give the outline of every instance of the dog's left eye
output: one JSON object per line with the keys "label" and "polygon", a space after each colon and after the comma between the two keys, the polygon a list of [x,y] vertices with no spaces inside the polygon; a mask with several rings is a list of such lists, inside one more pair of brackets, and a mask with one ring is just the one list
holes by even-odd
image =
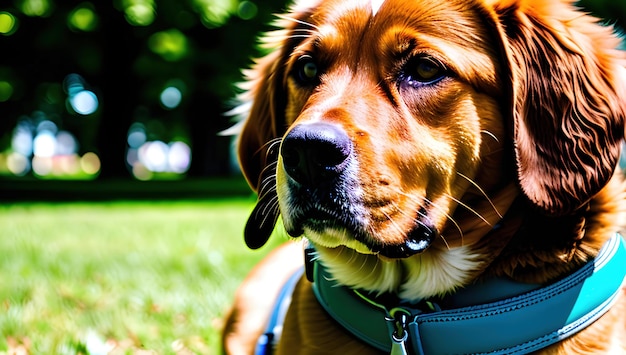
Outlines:
{"label": "dog's left eye", "polygon": [[418,57],[409,61],[404,67],[400,75],[401,83],[413,87],[417,87],[434,84],[444,78],[447,73],[445,67],[440,62],[433,58],[429,57]]}
{"label": "dog's left eye", "polygon": [[302,85],[311,85],[316,83],[318,79],[320,72],[318,65],[310,55],[304,55],[297,60],[296,65],[294,69],[294,76],[297,81]]}

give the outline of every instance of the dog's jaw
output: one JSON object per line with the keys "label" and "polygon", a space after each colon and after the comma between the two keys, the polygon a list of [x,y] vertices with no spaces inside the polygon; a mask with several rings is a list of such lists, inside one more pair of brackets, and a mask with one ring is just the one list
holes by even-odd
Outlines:
{"label": "dog's jaw", "polygon": [[[371,247],[355,239],[352,233],[344,229],[330,227],[320,230],[305,228],[302,233],[315,247],[322,263],[327,266],[337,283],[377,293],[390,292],[409,302],[447,294],[472,282],[485,268],[492,258],[488,255],[490,251],[484,250],[476,243],[500,221],[518,195],[512,182],[490,198],[490,202],[473,206],[474,211],[483,216],[486,220],[474,219],[475,223],[448,223],[442,230],[445,236],[440,236],[425,250],[419,254],[404,258],[390,258],[372,250]],[[462,238],[455,237],[459,232],[460,227]]]}

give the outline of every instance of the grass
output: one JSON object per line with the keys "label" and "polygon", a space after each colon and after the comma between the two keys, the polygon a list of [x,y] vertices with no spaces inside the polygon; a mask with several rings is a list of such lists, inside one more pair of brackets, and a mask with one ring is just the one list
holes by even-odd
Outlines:
{"label": "grass", "polygon": [[41,203],[20,203],[0,206],[0,355],[25,350],[27,354],[88,354],[109,353],[123,354],[147,351],[160,354],[219,354],[219,331],[222,316],[237,286],[250,268],[270,249],[271,245],[259,251],[250,251],[245,246],[242,235],[243,226],[254,201],[241,198],[233,200],[170,202],[116,202],[47,204]]}

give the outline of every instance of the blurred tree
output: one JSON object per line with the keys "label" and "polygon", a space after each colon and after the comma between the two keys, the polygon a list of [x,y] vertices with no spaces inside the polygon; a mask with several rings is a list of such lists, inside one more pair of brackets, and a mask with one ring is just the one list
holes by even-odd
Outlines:
{"label": "blurred tree", "polygon": [[[138,121],[146,126],[147,139],[169,141],[176,139],[187,142],[193,150],[188,176],[226,175],[230,172],[230,138],[216,134],[233,123],[222,114],[229,109],[229,102],[235,95],[235,84],[241,79],[240,70],[250,64],[258,34],[267,29],[273,15],[284,8],[284,0],[265,1],[258,3],[242,0],[149,0],[101,2],[37,0],[16,0],[12,5],[0,5],[0,14],[7,13],[17,19],[18,25],[9,35],[0,36],[0,80],[12,84],[10,97],[0,103],[2,114],[0,121],[0,152],[11,146],[12,132],[20,120],[33,115],[51,120],[60,127],[70,130],[79,138],[81,152],[96,151],[101,161],[100,178],[129,176],[129,167],[126,161],[128,132],[132,124]],[[72,73],[78,73],[84,85],[97,94],[98,110],[81,116],[67,107],[70,94],[65,80]],[[164,107],[159,98],[169,85],[175,85],[183,97],[175,107]],[[56,96],[53,100],[47,87],[54,87]]]}
{"label": "blurred tree", "polygon": [[114,8],[109,2],[99,2],[95,10],[101,17],[99,30],[95,37],[95,41],[100,44],[102,56],[102,68],[94,78],[94,82],[101,87],[102,107],[101,116],[96,143],[97,151],[101,161],[101,167],[100,177],[104,178],[125,176],[129,175],[125,161],[127,132],[133,120],[133,114],[139,101],[138,94],[141,87],[139,79],[134,71],[133,64],[136,61],[141,44],[135,37],[133,28],[126,20],[123,13]]}

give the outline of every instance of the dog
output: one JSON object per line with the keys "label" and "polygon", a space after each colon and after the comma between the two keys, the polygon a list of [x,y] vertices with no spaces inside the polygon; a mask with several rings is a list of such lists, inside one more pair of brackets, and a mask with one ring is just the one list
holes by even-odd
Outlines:
{"label": "dog", "polygon": [[[565,0],[319,0],[297,2],[278,21],[279,30],[269,34],[263,43],[272,50],[248,71],[243,100],[247,117],[239,124],[238,152],[242,172],[259,199],[245,228],[245,242],[253,250],[265,245],[280,217],[281,230],[308,246],[289,241],[274,251],[245,279],[225,320],[222,343],[227,354],[251,354],[257,351],[284,354],[477,353],[626,354],[626,295],[622,284],[626,270],[622,233],[626,224],[626,184],[618,162],[626,130],[626,58],[615,30]],[[282,314],[272,309],[278,295],[287,294]],[[266,333],[268,320],[278,315],[277,332]],[[295,280],[286,292],[283,286],[290,278]]]}

